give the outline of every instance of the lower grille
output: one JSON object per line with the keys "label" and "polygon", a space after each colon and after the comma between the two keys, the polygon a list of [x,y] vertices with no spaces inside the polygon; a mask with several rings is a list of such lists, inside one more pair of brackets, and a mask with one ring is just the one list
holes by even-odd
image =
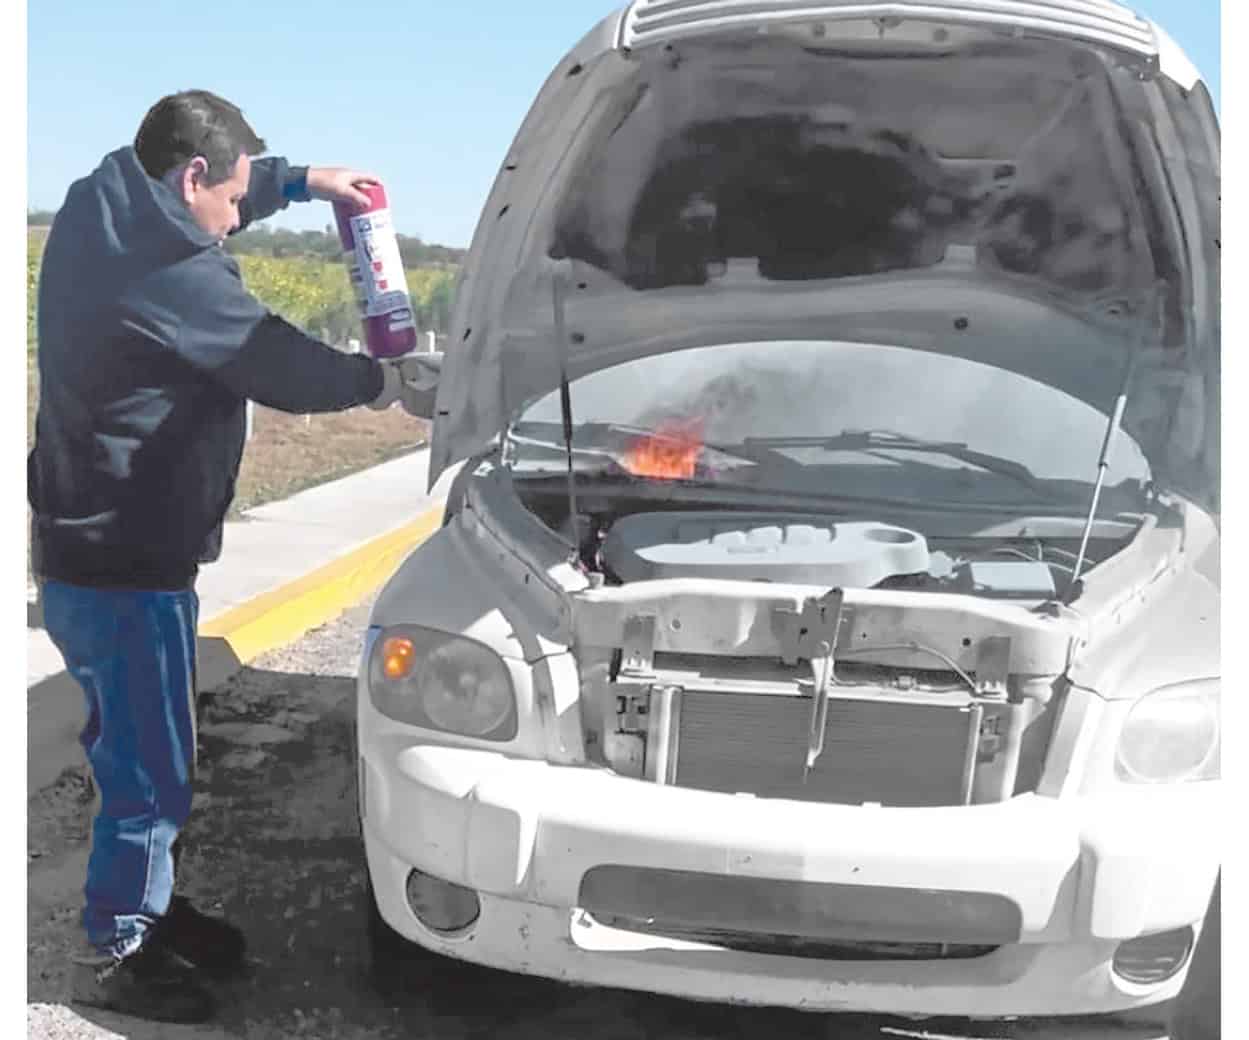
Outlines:
{"label": "lower grille", "polygon": [[685,690],[673,710],[674,760],[667,773],[675,785],[729,793],[752,793],[758,796],[856,805],[870,802],[899,807],[959,806],[968,802],[969,780],[979,737],[980,713],[977,707],[908,702],[902,700],[830,699],[823,752],[808,777],[803,777],[812,707],[810,698]]}
{"label": "lower grille", "polygon": [[882,961],[920,961],[965,960],[988,956],[1001,948],[995,945],[920,943],[898,943],[835,941],[776,935],[767,936],[724,930],[701,930],[657,925],[647,920],[612,915],[602,916],[592,914],[593,919],[600,924],[635,933],[714,946],[742,953],[853,962]]}
{"label": "lower grille", "polygon": [[1019,941],[1021,914],[1015,902],[992,893],[904,889],[779,880],[605,864],[591,869],[582,877],[578,904],[602,924],[642,933],[701,942],[753,952],[850,960],[899,960],[967,958],[986,955],[1001,945]]}

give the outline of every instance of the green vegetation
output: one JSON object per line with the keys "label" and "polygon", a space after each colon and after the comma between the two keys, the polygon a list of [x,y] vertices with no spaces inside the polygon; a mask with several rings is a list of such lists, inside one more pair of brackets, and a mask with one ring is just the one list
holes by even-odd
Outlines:
{"label": "green vegetation", "polygon": [[[335,342],[362,335],[343,260],[338,233],[328,226],[323,232],[269,229],[262,224],[228,238],[225,248],[238,258],[246,283],[262,302],[309,332]],[[456,277],[466,251],[422,242],[418,237],[398,235],[399,246],[418,330],[446,335],[451,318]]]}
{"label": "green vegetation", "polygon": [[[246,285],[262,303],[312,335],[341,346],[350,338],[362,339],[361,322],[337,238],[321,232],[275,232],[250,229],[228,241],[227,249],[236,256]],[[412,265],[405,256],[405,272],[418,330],[446,334],[451,319],[458,268],[455,263],[436,261]],[[36,337],[35,316],[39,265],[47,226],[28,226],[27,301],[28,351],[33,352]],[[462,255],[462,251],[426,245],[407,238],[409,255]]]}
{"label": "green vegetation", "polygon": [[334,343],[345,343],[348,338],[361,338],[362,334],[358,312],[344,265],[315,258],[297,257],[278,259],[259,256],[240,256],[238,260],[245,284],[261,302],[310,334]]}
{"label": "green vegetation", "polygon": [[[289,321],[330,342],[340,344],[351,338],[362,338],[361,323],[345,266],[340,260],[329,261],[309,256],[279,258],[245,255],[238,258],[244,282],[259,300]],[[445,334],[450,318],[456,271],[452,268],[422,268],[405,272],[418,330]]]}
{"label": "green vegetation", "polygon": [[[277,258],[294,257],[319,257],[326,260],[340,260],[342,249],[337,232],[328,224],[323,231],[298,231],[270,228],[262,223],[251,227],[230,237],[225,248],[234,255],[268,256]],[[397,238],[401,257],[405,268],[457,266],[463,262],[465,250],[425,243],[419,237],[399,234]]]}

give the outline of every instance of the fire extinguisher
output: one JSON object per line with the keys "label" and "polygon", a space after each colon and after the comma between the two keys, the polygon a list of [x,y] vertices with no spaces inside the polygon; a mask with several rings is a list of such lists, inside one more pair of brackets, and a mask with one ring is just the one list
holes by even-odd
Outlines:
{"label": "fire extinguisher", "polygon": [[413,352],[417,344],[416,328],[398,244],[385,191],[381,184],[370,184],[359,188],[369,199],[368,207],[362,210],[345,203],[335,202],[334,209],[341,243],[362,318],[366,349],[375,358],[397,357]]}

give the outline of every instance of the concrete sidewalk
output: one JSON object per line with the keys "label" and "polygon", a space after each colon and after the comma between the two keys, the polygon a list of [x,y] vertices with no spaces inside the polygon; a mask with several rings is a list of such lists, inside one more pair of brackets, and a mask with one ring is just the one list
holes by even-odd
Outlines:
{"label": "concrete sidewalk", "polygon": [[[440,525],[450,472],[427,494],[428,450],[423,450],[252,510],[226,525],[222,558],[202,569],[196,586],[201,602],[198,669],[200,690],[216,687],[258,654],[290,642],[368,596],[391,575],[408,552]],[[83,720],[83,692],[64,670],[64,661],[41,626],[36,603],[28,604],[27,659],[28,685],[28,791],[32,792],[56,779],[66,768],[85,761],[76,739]]]}

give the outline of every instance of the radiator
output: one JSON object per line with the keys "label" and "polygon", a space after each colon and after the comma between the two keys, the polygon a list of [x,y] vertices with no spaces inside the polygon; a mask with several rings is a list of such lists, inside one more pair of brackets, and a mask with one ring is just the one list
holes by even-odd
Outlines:
{"label": "radiator", "polygon": [[910,703],[901,699],[830,699],[823,753],[804,782],[804,770],[812,706],[810,698],[780,695],[686,690],[679,693],[670,713],[671,738],[666,778],[677,786],[730,793],[751,793],[757,796],[845,804],[877,803],[897,807],[954,806],[968,803],[982,712],[978,707],[965,704]]}

